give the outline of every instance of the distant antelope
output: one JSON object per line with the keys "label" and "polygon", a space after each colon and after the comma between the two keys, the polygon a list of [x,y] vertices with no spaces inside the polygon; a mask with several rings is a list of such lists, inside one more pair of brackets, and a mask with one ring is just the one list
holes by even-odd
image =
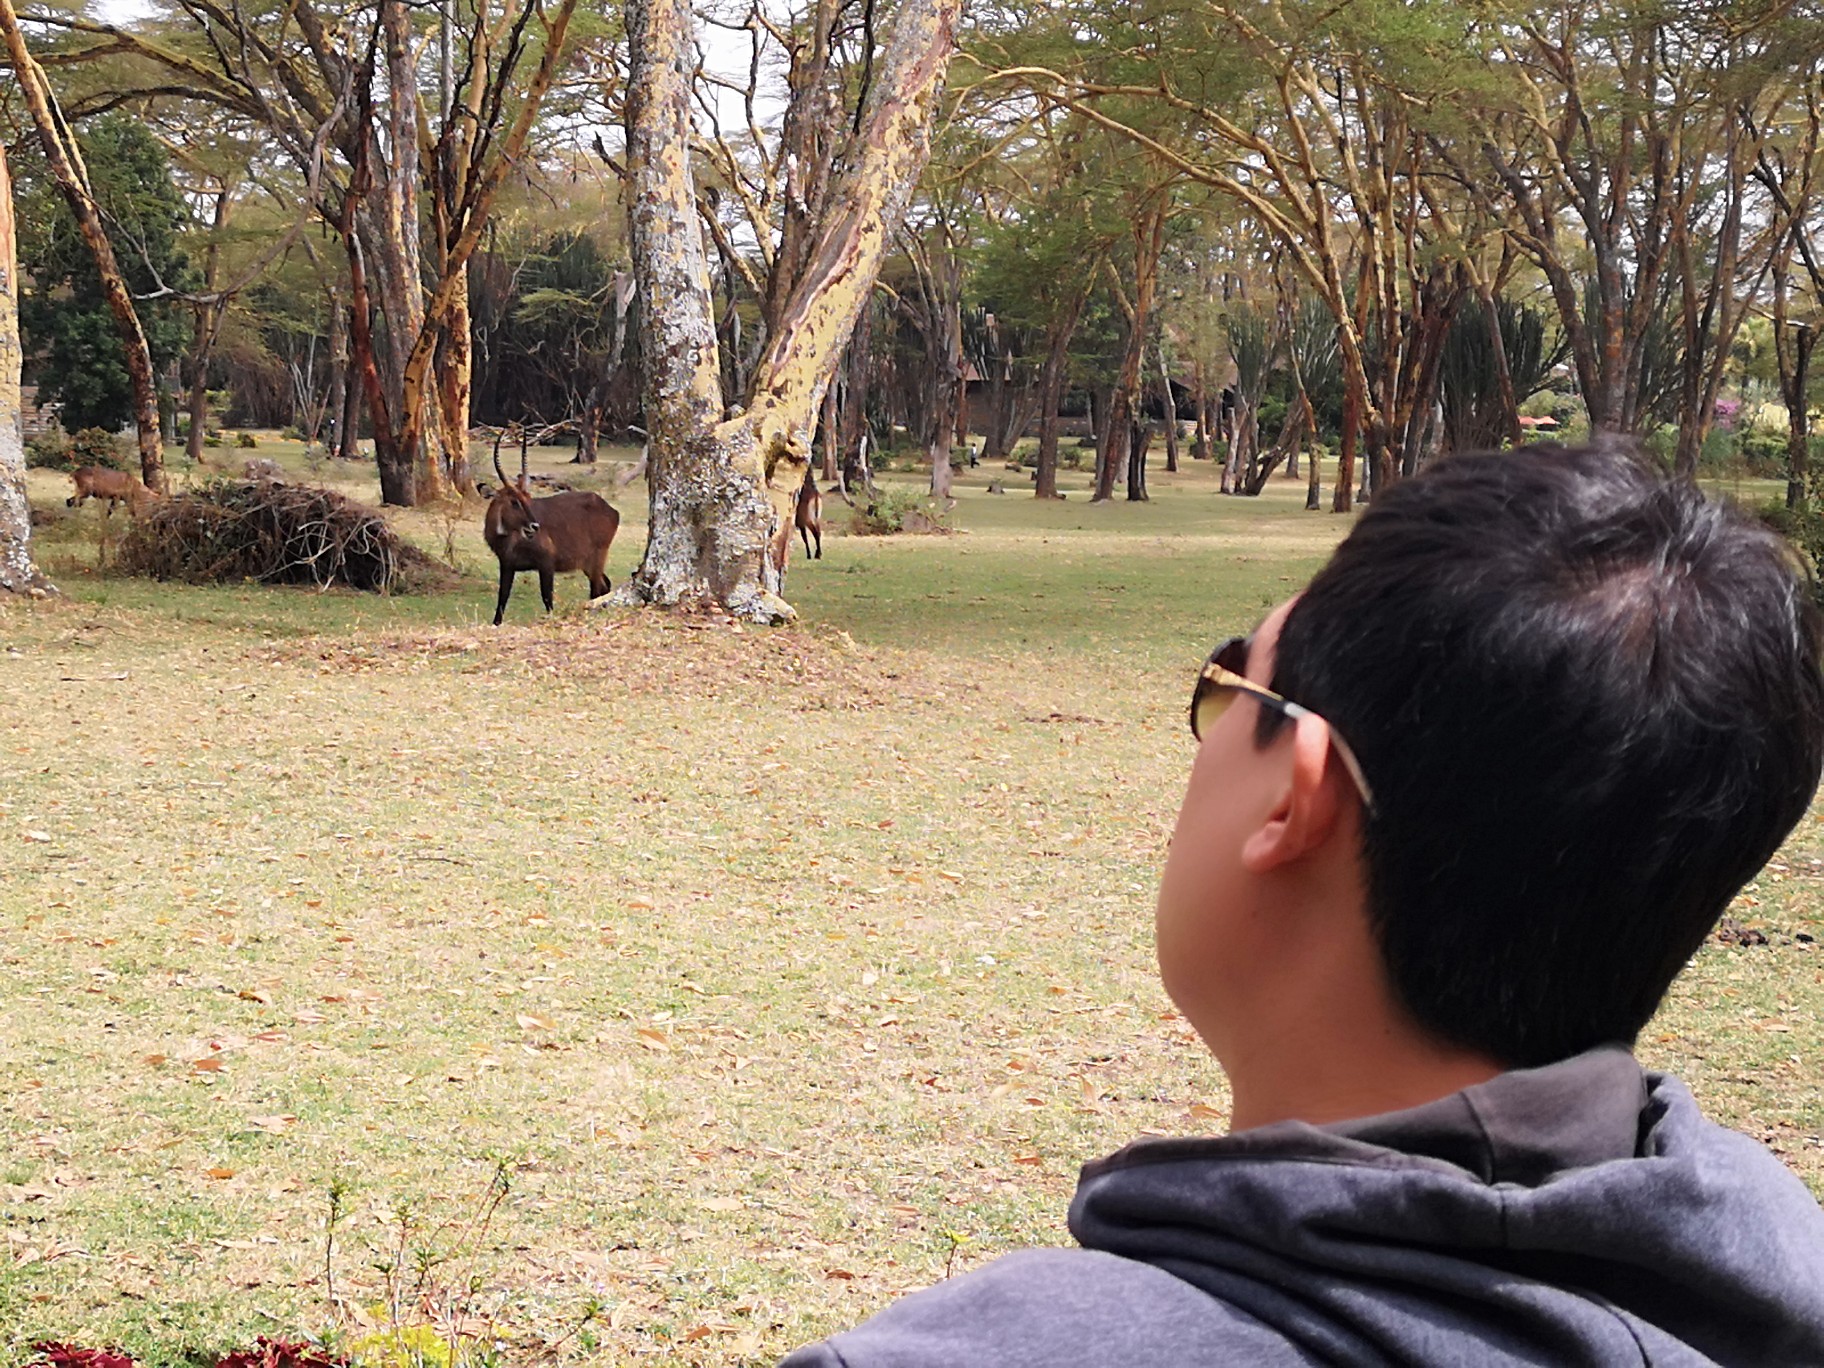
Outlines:
{"label": "distant antelope", "polygon": [[106,516],[111,516],[117,503],[125,500],[131,512],[136,514],[146,501],[160,497],[130,473],[96,465],[84,465],[72,472],[75,494],[66,500],[66,507],[77,508],[91,497],[107,500]]}
{"label": "distant antelope", "polygon": [[[793,524],[803,537],[807,559],[821,559],[821,516],[822,498],[817,486],[813,467],[807,467],[804,481],[797,495]],[[812,537],[816,538],[816,551],[812,550]]]}
{"label": "distant antelope", "polygon": [[591,599],[604,595],[611,589],[604,565],[619,524],[619,513],[593,492],[569,492],[534,499],[528,491],[524,444],[519,482],[509,482],[501,469],[497,446],[493,461],[502,486],[487,506],[483,536],[499,562],[499,588],[494,625],[501,625],[517,572],[537,571],[544,608],[552,612],[555,573],[581,571],[588,577]]}

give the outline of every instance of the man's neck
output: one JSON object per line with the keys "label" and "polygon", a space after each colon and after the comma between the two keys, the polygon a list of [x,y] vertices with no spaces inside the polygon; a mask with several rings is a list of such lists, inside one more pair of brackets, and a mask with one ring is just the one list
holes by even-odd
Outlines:
{"label": "man's neck", "polygon": [[1230,1129],[1239,1131],[1290,1119],[1320,1124],[1401,1110],[1425,1104],[1503,1073],[1503,1065],[1478,1053],[1440,1042],[1407,1020],[1403,1012],[1385,1003],[1376,1011],[1360,1003],[1354,1010],[1326,1011],[1311,1003],[1312,1010],[1296,1018],[1282,1018],[1280,1031],[1252,1034],[1249,1041],[1224,1050],[1222,1061],[1229,1075],[1234,1103]]}

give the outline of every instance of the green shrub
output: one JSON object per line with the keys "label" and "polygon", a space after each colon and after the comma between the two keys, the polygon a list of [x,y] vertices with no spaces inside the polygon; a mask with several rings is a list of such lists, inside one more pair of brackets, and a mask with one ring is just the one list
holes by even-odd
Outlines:
{"label": "green shrub", "polygon": [[203,443],[205,448],[214,448],[218,449],[224,446],[224,442],[222,436],[218,433],[210,433],[206,431]]}
{"label": "green shrub", "polygon": [[299,427],[294,424],[284,428],[281,434],[283,440],[303,442],[307,440],[305,432]]}
{"label": "green shrub", "polygon": [[73,446],[70,438],[60,427],[52,426],[26,440],[24,444],[25,462],[28,468],[41,468],[66,471],[74,469],[76,464],[73,458]]}
{"label": "green shrub", "polygon": [[898,487],[882,487],[873,499],[853,510],[854,531],[859,535],[890,535],[902,533],[946,532],[950,530],[948,513],[928,501],[927,496],[910,488]]}
{"label": "green shrub", "polygon": [[1824,513],[1809,507],[1790,509],[1780,503],[1772,503],[1759,510],[1761,520],[1783,536],[1797,551],[1811,573],[1810,591],[1815,601],[1824,607],[1824,580],[1819,579],[1824,572]]}
{"label": "green shrub", "polygon": [[76,465],[95,465],[118,469],[129,469],[130,446],[124,438],[105,429],[92,427],[80,430],[71,437],[72,459]]}
{"label": "green shrub", "polygon": [[241,431],[236,434],[235,445],[237,449],[257,449],[259,443],[257,437],[252,432]]}
{"label": "green shrub", "polygon": [[1749,474],[1757,478],[1778,478],[1784,476],[1787,469],[1788,443],[1786,434],[1758,426],[1753,426],[1739,434],[1738,443],[1740,454]]}

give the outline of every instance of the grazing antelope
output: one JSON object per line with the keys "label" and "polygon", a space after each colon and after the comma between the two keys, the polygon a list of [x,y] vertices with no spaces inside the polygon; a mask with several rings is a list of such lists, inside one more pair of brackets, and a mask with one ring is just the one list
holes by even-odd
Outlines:
{"label": "grazing antelope", "polygon": [[605,595],[611,587],[604,566],[619,523],[619,513],[593,492],[568,492],[533,499],[527,488],[524,442],[519,482],[509,482],[501,469],[497,445],[493,461],[502,486],[487,505],[483,536],[499,561],[499,590],[494,625],[501,625],[517,572],[537,571],[544,608],[552,611],[554,575],[559,572],[582,571],[588,578],[591,599]]}
{"label": "grazing antelope", "polygon": [[145,501],[161,497],[130,473],[92,464],[81,466],[71,473],[76,492],[66,500],[66,507],[77,508],[91,497],[107,500],[106,516],[111,516],[117,503],[125,500],[131,513],[137,513]]}
{"label": "grazing antelope", "polygon": [[[821,559],[821,516],[822,498],[816,484],[814,468],[807,466],[805,477],[797,496],[793,524],[803,537],[807,559]],[[816,551],[812,550],[812,537],[816,538]]]}

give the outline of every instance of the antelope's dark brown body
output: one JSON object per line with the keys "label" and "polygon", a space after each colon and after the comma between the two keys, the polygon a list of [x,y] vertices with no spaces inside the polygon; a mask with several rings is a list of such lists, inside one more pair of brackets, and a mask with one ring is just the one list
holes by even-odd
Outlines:
{"label": "antelope's dark brown body", "polygon": [[521,484],[507,484],[492,499],[485,514],[484,537],[499,562],[499,590],[494,625],[501,624],[517,572],[536,571],[545,610],[552,611],[554,574],[580,571],[588,577],[591,599],[607,593],[611,585],[605,572],[606,559],[619,524],[619,513],[594,492],[571,492],[533,499]]}

